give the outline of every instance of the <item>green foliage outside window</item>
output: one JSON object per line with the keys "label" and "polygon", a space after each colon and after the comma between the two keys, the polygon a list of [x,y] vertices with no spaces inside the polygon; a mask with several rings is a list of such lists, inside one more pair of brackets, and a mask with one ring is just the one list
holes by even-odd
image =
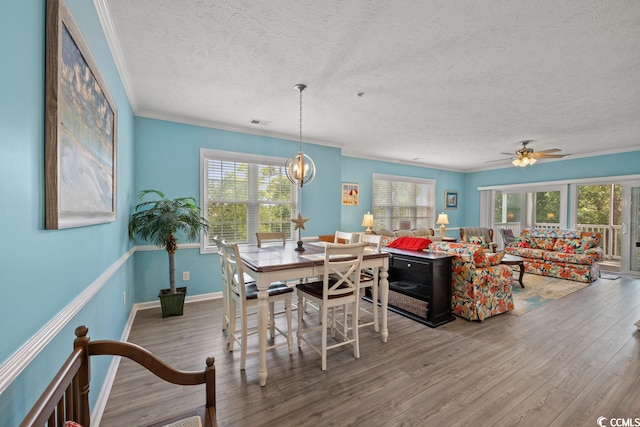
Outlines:
{"label": "green foliage outside window", "polygon": [[296,197],[292,190],[293,186],[284,173],[284,166],[252,163],[217,160],[208,159],[207,199],[209,227],[209,239],[217,236],[227,241],[240,242],[254,241],[254,232],[285,232],[288,239],[292,237],[292,224],[291,219],[296,208]]}
{"label": "green foliage outside window", "polygon": [[622,185],[617,184],[613,185],[606,184],[604,185],[587,185],[578,187],[578,216],[577,220],[578,224],[601,224],[608,225],[611,217],[611,225],[621,225],[622,203]]}
{"label": "green foliage outside window", "polygon": [[536,223],[560,224],[560,191],[552,191],[550,192],[536,192]]}

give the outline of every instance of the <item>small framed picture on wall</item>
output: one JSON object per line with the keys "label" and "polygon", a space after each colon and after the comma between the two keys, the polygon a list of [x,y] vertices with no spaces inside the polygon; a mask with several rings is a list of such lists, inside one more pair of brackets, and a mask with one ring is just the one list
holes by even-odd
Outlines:
{"label": "small framed picture on wall", "polygon": [[458,193],[456,192],[447,190],[446,192],[445,190],[445,209],[457,209],[458,205]]}
{"label": "small framed picture on wall", "polygon": [[342,183],[342,205],[358,206],[359,202],[359,184],[353,183]]}

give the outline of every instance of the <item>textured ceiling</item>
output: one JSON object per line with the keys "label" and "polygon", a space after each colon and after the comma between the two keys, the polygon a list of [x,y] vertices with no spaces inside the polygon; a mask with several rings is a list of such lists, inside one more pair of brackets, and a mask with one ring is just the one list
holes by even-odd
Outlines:
{"label": "textured ceiling", "polygon": [[[462,171],[510,166],[507,156],[500,153],[517,151],[520,140],[531,139],[533,150],[558,148],[574,157],[640,149],[640,0],[462,0],[458,1],[396,0],[391,1],[345,0],[94,0],[135,113],[139,115],[299,140],[299,96],[293,85],[304,82],[308,87],[303,93],[303,141],[342,147],[344,155],[423,165]],[[255,119],[267,124],[250,124]]]}

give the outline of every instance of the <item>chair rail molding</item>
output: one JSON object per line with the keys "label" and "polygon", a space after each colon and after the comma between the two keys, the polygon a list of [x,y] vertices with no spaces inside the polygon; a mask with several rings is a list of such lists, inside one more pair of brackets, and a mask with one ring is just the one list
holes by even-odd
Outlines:
{"label": "chair rail molding", "polygon": [[80,311],[101,289],[121,266],[132,256],[136,249],[135,246],[125,253],[106,270],[89,286],[44,326],[30,339],[26,342],[11,356],[0,366],[0,394],[2,394],[15,379],[29,364]]}

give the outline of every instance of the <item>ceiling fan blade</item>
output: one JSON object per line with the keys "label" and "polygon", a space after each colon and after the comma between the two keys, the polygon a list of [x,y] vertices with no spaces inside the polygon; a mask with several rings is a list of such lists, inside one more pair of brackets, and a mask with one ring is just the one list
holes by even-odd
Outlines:
{"label": "ceiling fan blade", "polygon": [[535,153],[535,157],[538,158],[562,158],[568,155],[566,154],[551,154],[539,153]]}
{"label": "ceiling fan blade", "polygon": [[486,163],[490,163],[501,162],[512,161],[513,158],[507,158],[505,159],[500,159],[488,161],[484,162]]}
{"label": "ceiling fan blade", "polygon": [[552,149],[550,149],[537,151],[537,153],[552,153],[561,151],[560,149],[554,148]]}

